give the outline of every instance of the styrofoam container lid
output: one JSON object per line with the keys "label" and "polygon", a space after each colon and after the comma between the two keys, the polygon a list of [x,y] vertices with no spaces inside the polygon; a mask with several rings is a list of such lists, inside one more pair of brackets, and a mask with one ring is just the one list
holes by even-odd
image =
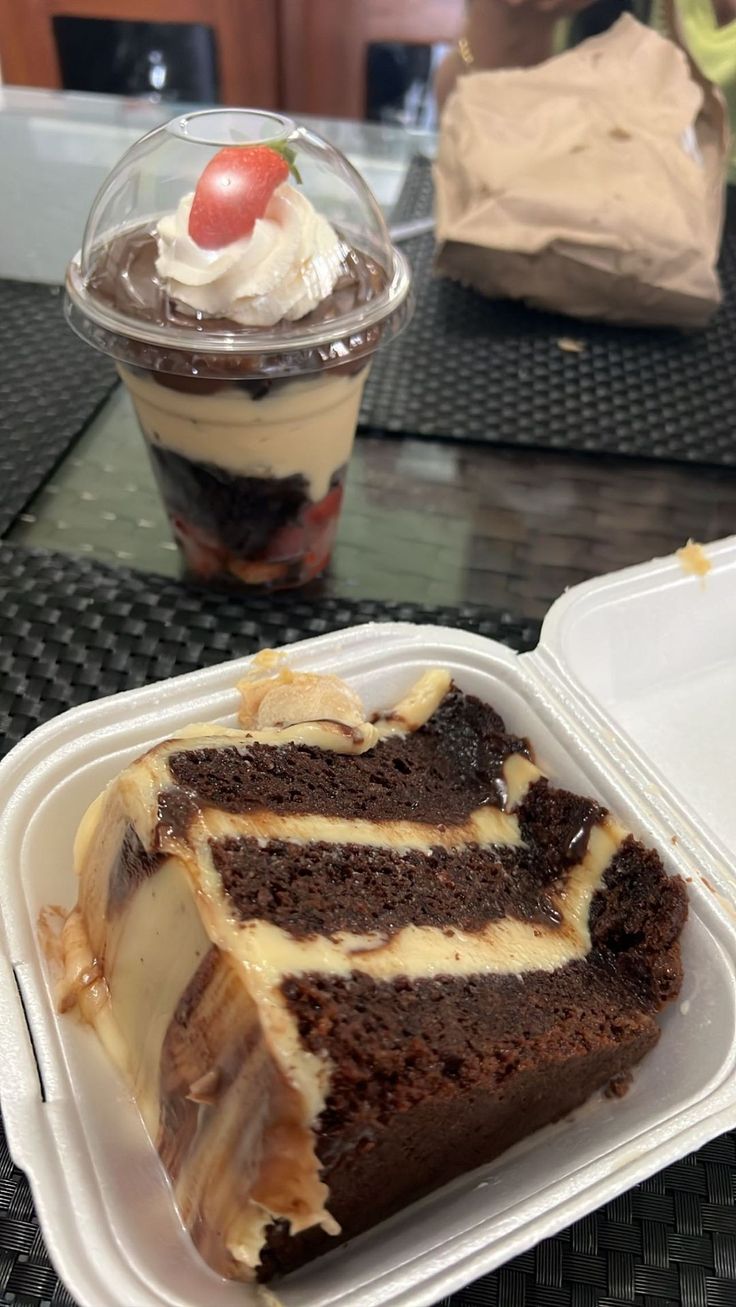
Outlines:
{"label": "styrofoam container lid", "polygon": [[679,555],[631,568],[575,587],[555,602],[544,623],[540,651],[572,701],[589,706],[598,731],[627,741],[643,765],[650,761],[670,785],[697,826],[698,836],[716,837],[727,862],[736,842],[736,809],[732,800],[732,778],[736,757],[736,536],[703,548],[710,570],[702,577],[690,573]]}
{"label": "styrofoam container lid", "polygon": [[[584,1108],[274,1286],[282,1307],[421,1307],[442,1297],[579,1218],[736,1123],[736,888],[726,846],[735,828],[728,793],[736,697],[735,539],[708,548],[712,570],[702,583],[670,558],[570,590],[549,612],[538,650],[522,656],[481,637],[434,627],[372,625],[291,646],[290,660],[298,668],[341,673],[356,687],[370,709],[393,702],[428,665],[448,666],[460,687],[494,704],[512,731],[530,736],[541,766],[561,785],[596,795],[640,837],[658,847],[669,869],[688,878],[691,910],[683,939],[685,978],[681,999],[662,1015],[662,1038],[637,1071],[632,1088],[623,1100],[593,1099]],[[178,1219],[160,1163],[126,1088],[89,1030],[54,1011],[51,984],[34,929],[39,908],[51,901],[70,906],[76,897],[71,858],[73,834],[86,805],[119,770],[154,741],[195,720],[233,721],[246,658],[74,709],[35,731],[0,766],[0,1003],[0,1096],[10,1148],[17,1163],[27,1171],[47,1243],[57,1269],[82,1307],[243,1307],[258,1302],[260,1290],[218,1279],[199,1258]]]}

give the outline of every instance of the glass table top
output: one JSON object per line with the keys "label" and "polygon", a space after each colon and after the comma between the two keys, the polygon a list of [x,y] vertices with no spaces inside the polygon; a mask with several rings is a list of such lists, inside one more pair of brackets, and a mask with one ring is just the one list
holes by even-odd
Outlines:
{"label": "glass table top", "polygon": [[[678,548],[688,538],[713,539],[736,530],[736,471],[635,460],[529,451],[508,451],[482,446],[362,433],[356,442],[337,545],[328,574],[307,588],[307,593],[444,604],[472,601],[538,618],[567,585]],[[79,244],[88,206],[107,169],[134,139],[172,114],[172,107],[106,97],[0,89],[0,139],[8,209],[0,245],[0,276],[58,283],[67,260]],[[95,557],[109,564],[178,575],[178,559],[128,396],[118,387],[9,534],[12,541]],[[366,176],[388,215],[399,193],[409,161],[416,152],[432,153],[433,137],[395,127],[310,120],[343,150]]]}
{"label": "glass table top", "polygon": [[[567,585],[676,549],[689,538],[713,539],[736,530],[736,474],[719,469],[693,468],[610,458],[496,450],[465,444],[361,434],[355,444],[336,549],[327,575],[309,586],[306,593],[441,604],[471,601],[538,619]],[[179,574],[178,558],[128,395],[120,386],[9,534],[12,541],[95,557],[104,562],[174,576]]]}

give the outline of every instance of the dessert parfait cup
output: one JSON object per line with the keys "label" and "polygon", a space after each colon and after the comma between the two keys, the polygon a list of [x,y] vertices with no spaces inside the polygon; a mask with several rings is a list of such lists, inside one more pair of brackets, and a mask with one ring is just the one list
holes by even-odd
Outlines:
{"label": "dessert parfait cup", "polygon": [[[367,185],[345,157],[325,140],[282,116],[258,111],[222,109],[183,115],[143,137],[126,153],[104,183],[92,207],[81,248],[67,269],[66,313],[71,326],[89,343],[112,356],[133,401],[187,575],[200,581],[262,589],[298,586],[319,575],[328,563],[336,531],[362,394],[374,352],[404,327],[412,305],[407,261],[391,242],[383,216]],[[224,147],[272,146],[288,158],[296,173],[277,190],[264,217],[244,239],[204,252],[193,246],[187,225],[194,193],[204,169]]]}

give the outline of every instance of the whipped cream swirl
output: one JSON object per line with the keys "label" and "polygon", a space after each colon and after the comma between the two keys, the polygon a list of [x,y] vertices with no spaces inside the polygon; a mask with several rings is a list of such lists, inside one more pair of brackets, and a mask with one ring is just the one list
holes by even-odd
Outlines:
{"label": "whipped cream swirl", "polygon": [[171,297],[186,309],[212,317],[224,317],[248,327],[270,327],[283,320],[296,321],[317,307],[332,291],[340,273],[344,251],[342,243],[328,221],[316,211],[307,197],[288,183],[281,184],[270,199],[265,215],[256,221],[252,233],[220,249],[203,249],[190,237],[188,229],[193,193],[182,198],[175,213],[160,218],[157,228],[158,257],[155,266]]}

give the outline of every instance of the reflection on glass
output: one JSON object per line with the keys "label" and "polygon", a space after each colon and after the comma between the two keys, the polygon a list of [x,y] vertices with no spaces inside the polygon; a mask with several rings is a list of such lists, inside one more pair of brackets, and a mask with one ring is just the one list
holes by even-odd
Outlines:
{"label": "reflection on glass", "polygon": [[64,88],[70,90],[146,97],[154,101],[216,101],[219,97],[216,50],[212,29],[202,24],[114,21],[105,19],[55,16],[53,22]]}
{"label": "reflection on glass", "polygon": [[434,130],[437,125],[437,108],[432,88],[435,69],[449,48],[446,44],[408,44],[392,42],[375,42],[368,45],[366,75],[367,91],[366,116],[369,121],[392,123],[407,128]]}

